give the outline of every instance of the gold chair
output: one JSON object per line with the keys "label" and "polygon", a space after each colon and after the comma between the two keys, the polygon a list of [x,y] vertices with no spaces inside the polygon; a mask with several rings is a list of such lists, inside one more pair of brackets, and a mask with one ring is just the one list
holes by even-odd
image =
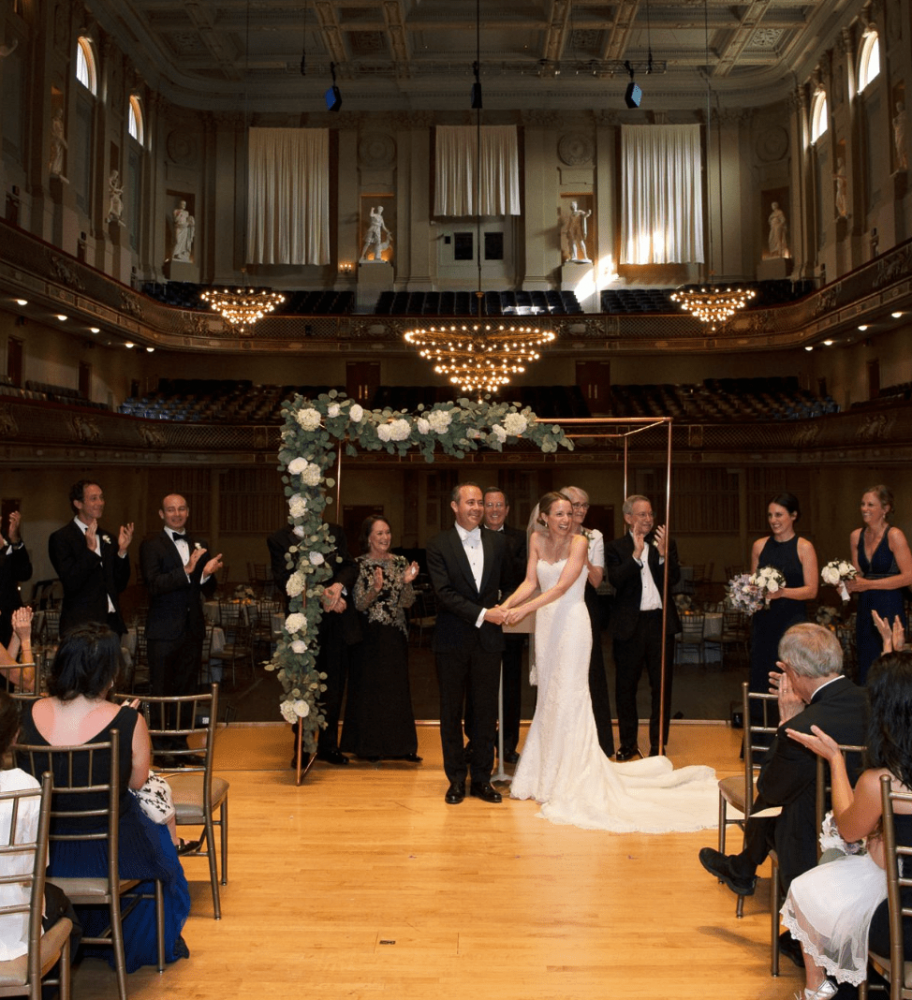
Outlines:
{"label": "gold chair", "polygon": [[[108,907],[110,924],[98,937],[83,936],[82,944],[112,946],[120,1000],[127,998],[126,971],[122,922],[142,899],[155,898],[158,972],[165,971],[163,885],[156,879],[154,897],[132,892],[140,883],[139,879],[121,878],[119,874],[119,733],[112,729],[109,742],[69,746],[13,745],[21,761],[24,756],[28,765],[25,769],[34,774],[50,771],[54,776],[53,818],[72,829],[81,821],[90,820],[92,829],[77,833],[49,833],[50,842],[107,842],[107,873],[101,876],[69,877],[52,876],[50,880],[66,894],[74,906]],[[77,775],[86,782],[77,785]]]}
{"label": "gold chair", "polygon": [[221,919],[218,867],[215,846],[215,828],[219,827],[221,863],[221,885],[227,885],[228,781],[212,774],[218,706],[218,684],[213,683],[208,694],[168,697],[151,697],[144,699],[143,706],[154,747],[157,737],[186,737],[193,744],[205,739],[202,746],[153,752],[153,764],[164,757],[173,759],[168,763],[185,761],[188,765],[177,770],[170,766],[163,767],[172,790],[178,827],[187,825],[204,828],[203,843],[199,855],[208,858],[215,919]]}
{"label": "gold chair", "polygon": [[[829,768],[825,759],[817,755],[816,762],[815,820],[818,835],[817,844],[818,862],[822,853],[819,840],[819,835],[823,821],[826,815],[831,788],[831,784],[828,780]],[[865,746],[845,744],[837,744],[844,756],[848,753],[862,754],[866,750]]]}
{"label": "gold chair", "polygon": [[[24,955],[0,963],[0,997],[27,995],[32,1000],[42,1000],[42,979],[59,960],[59,978],[53,981],[48,980],[45,985],[59,985],[60,1000],[69,1000],[71,993],[70,968],[70,935],[73,926],[70,919],[62,917],[45,933],[41,933],[53,783],[51,774],[44,773],[40,787],[0,793],[0,872],[0,886],[17,884],[28,890],[28,899],[20,904],[10,903],[3,908],[6,916],[22,914],[27,923],[28,949]],[[30,840],[19,817],[37,804],[37,830],[34,840]],[[38,799],[38,803],[32,804],[28,799]]]}
{"label": "gold chair", "polygon": [[[912,793],[892,791],[890,775],[882,775],[881,780],[881,791],[890,935],[890,955],[882,955],[869,950],[869,962],[889,983],[891,1000],[909,1000],[912,996],[912,961],[905,959],[903,926],[904,918],[912,918],[912,909],[903,905],[902,890],[912,888],[912,871],[907,875],[901,874],[903,867],[910,869],[912,862],[902,859],[912,859],[912,845],[900,845],[897,841],[894,823],[894,802],[901,801],[912,805]],[[866,1000],[868,990],[866,981],[859,988],[859,1000]]]}
{"label": "gold chair", "polygon": [[[705,662],[704,618],[703,614],[685,613],[680,616],[681,626],[681,632],[676,635],[676,653],[682,653],[686,650],[696,650],[698,658],[696,662],[701,665]],[[682,656],[679,660],[676,654],[676,662],[687,663],[692,662],[688,657]]]}

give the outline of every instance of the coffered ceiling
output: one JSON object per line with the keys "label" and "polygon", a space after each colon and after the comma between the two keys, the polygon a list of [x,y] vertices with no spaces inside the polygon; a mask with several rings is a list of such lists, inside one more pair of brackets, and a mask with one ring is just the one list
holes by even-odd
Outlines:
{"label": "coffered ceiling", "polygon": [[[251,110],[320,111],[334,64],[346,111],[467,108],[478,40],[485,108],[622,109],[629,60],[644,91],[643,111],[692,107],[706,91],[706,64],[718,102],[734,106],[764,104],[782,97],[809,74],[840,29],[864,8],[864,0],[614,0],[205,0],[90,0],[91,13],[131,56],[144,80],[176,103],[197,108],[237,109],[241,101]],[[651,51],[653,74],[646,75]],[[476,3],[481,11],[476,35]]]}

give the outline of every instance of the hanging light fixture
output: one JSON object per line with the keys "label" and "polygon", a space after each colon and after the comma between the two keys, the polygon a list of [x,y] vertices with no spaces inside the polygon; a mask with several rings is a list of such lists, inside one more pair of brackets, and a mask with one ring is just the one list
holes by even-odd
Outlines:
{"label": "hanging light fixture", "polygon": [[471,106],[476,115],[476,162],[474,192],[476,252],[477,267],[476,318],[465,323],[424,327],[405,331],[404,340],[419,349],[419,355],[432,363],[437,374],[445,375],[464,392],[472,394],[494,393],[510,382],[511,376],[524,373],[528,364],[540,359],[538,348],[553,341],[556,335],[551,331],[515,323],[499,317],[486,321],[482,318],[484,294],[482,290],[480,177],[481,171],[481,116],[483,99],[480,75],[480,0],[476,0],[476,59],[472,67],[475,81],[471,89]]}
{"label": "hanging light fixture", "polygon": [[226,289],[219,290],[208,290],[201,293],[201,298],[205,301],[241,334],[249,334],[257,322],[285,302],[285,296],[275,292],[251,289]]}
{"label": "hanging light fixture", "polygon": [[[671,300],[679,304],[683,310],[688,311],[714,332],[738,311],[744,308],[755,296],[755,290],[747,288],[721,288],[711,283],[700,287],[691,287],[679,289],[670,296]],[[709,160],[711,145],[711,77],[709,55],[708,0],[704,0],[704,23],[706,102],[706,150],[705,159],[707,174],[707,217],[709,222],[708,243],[709,248],[708,259],[710,281],[714,276],[714,261],[713,232],[711,216],[711,201],[709,197]],[[720,194],[719,201],[720,227],[722,220],[721,173],[721,149],[720,145]]]}

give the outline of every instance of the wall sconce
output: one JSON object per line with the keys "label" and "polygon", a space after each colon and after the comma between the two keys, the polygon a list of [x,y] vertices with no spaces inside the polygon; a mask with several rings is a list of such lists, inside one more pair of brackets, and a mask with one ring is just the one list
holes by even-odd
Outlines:
{"label": "wall sconce", "polygon": [[354,272],[354,264],[351,262],[340,262],[338,268],[340,274],[351,276]]}

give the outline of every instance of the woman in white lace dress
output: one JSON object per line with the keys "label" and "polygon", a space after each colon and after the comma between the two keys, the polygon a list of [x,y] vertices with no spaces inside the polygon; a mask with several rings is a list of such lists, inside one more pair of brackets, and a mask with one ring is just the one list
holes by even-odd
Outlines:
{"label": "woman in white lace dress", "polygon": [[[865,769],[852,789],[843,756],[836,743],[815,725],[810,735],[788,730],[789,735],[828,760],[832,779],[832,822],[825,824],[821,843],[824,848],[840,847],[837,859],[823,863],[793,881],[781,912],[786,926],[803,947],[806,976],[805,1000],[827,1000],[838,991],[832,979],[857,985],[866,979],[869,929],[876,912],[886,899],[880,781],[882,775],[890,775],[895,791],[912,791],[912,734],[907,721],[912,710],[912,653],[889,651],[873,663],[867,684],[871,702]],[[897,802],[895,808],[899,843],[907,843],[912,830],[912,816],[907,803]]]}
{"label": "woman in white lace dress", "polygon": [[618,832],[659,832],[696,830],[716,826],[718,792],[712,769],[701,766],[674,770],[667,757],[648,758],[623,765],[612,764],[599,747],[588,683],[592,633],[584,596],[587,573],[587,538],[574,532],[572,503],[563,493],[548,493],[539,503],[537,513],[538,529],[530,535],[527,578],[503,604],[508,624],[516,622],[535,610],[535,660],[539,687],[536,710],[510,790],[513,797],[541,802],[541,815],[552,822]]}

